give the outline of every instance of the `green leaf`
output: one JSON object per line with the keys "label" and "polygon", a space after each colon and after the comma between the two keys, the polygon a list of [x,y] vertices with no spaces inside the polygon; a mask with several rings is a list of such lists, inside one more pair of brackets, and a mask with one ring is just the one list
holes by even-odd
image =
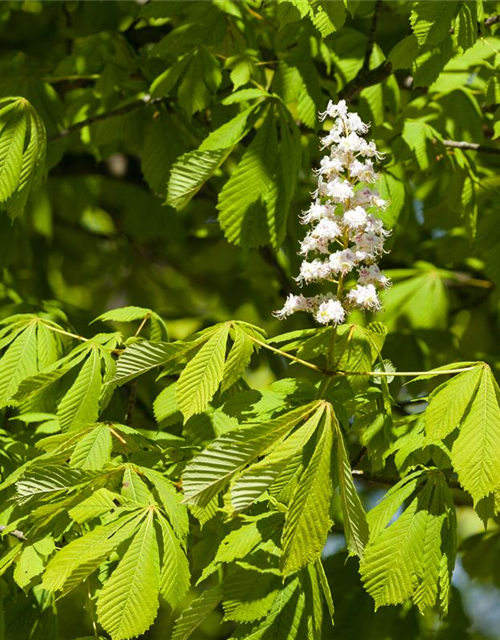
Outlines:
{"label": "green leaf", "polygon": [[459,45],[464,51],[472,47],[476,42],[478,34],[478,11],[477,2],[468,0],[460,3],[457,19],[455,23],[455,28],[457,36],[457,41]]}
{"label": "green leaf", "polygon": [[209,339],[187,365],[182,372],[176,384],[176,397],[180,409],[186,419],[201,412],[205,409],[217,390],[223,378],[227,339],[229,334],[229,324],[223,324]]}
{"label": "green leaf", "polygon": [[223,378],[221,384],[221,393],[223,393],[239,380],[243,375],[250,363],[254,348],[254,344],[246,332],[241,329],[238,325],[234,325],[232,334],[233,344],[230,351],[224,366]]}
{"label": "green leaf", "polygon": [[463,488],[471,494],[475,503],[487,496],[498,488],[500,475],[500,391],[488,365],[483,365],[478,388],[469,410],[463,418],[459,434],[452,447],[452,462]]}
{"label": "green leaf", "polygon": [[200,596],[193,600],[183,612],[177,620],[172,635],[171,640],[187,640],[193,633],[221,602],[223,595],[222,587],[218,586],[211,589],[204,590]]}
{"label": "green leaf", "polygon": [[270,109],[263,124],[245,152],[237,168],[225,185],[220,193],[217,207],[219,211],[219,221],[226,237],[229,241],[245,248],[249,248],[265,244],[268,240],[268,234],[266,220],[266,202],[272,190],[278,150],[277,134],[273,110]]}
{"label": "green leaf", "polygon": [[429,405],[426,409],[424,416],[427,439],[431,442],[440,442],[459,426],[475,394],[481,379],[483,371],[483,367],[479,365],[468,371],[457,375],[436,388],[429,397]]}
{"label": "green leaf", "polygon": [[72,520],[80,524],[109,512],[115,509],[120,498],[118,494],[114,493],[103,487],[93,492],[92,496],[84,500],[70,510],[69,514]]}
{"label": "green leaf", "polygon": [[164,517],[159,517],[159,521],[162,535],[162,546],[163,552],[161,573],[160,576],[160,593],[173,609],[180,603],[190,587],[190,576],[189,565],[186,554],[168,521]]}
{"label": "green leaf", "polygon": [[365,512],[355,487],[353,480],[350,461],[343,434],[339,423],[336,417],[332,416],[333,423],[336,433],[336,457],[338,480],[345,536],[348,550],[351,555],[356,555],[361,558],[368,539],[368,525]]}
{"label": "green leaf", "polygon": [[312,403],[289,412],[273,421],[246,427],[230,432],[225,435],[214,440],[204,451],[199,454],[187,465],[183,478],[185,501],[200,506],[206,506],[215,495],[227,485],[233,475],[255,459],[283,437],[297,424],[317,408],[317,403]]}
{"label": "green leaf", "polygon": [[448,35],[458,4],[457,0],[448,0],[441,2],[429,2],[426,0],[422,0],[418,2],[413,3],[410,20],[413,32],[417,38],[420,45],[427,44],[437,44]]}
{"label": "green leaf", "polygon": [[229,574],[224,582],[224,598],[223,602],[224,620],[231,620],[239,622],[252,622],[261,619],[267,615],[278,594],[280,586],[280,580],[277,575],[270,573],[264,573],[236,566]]}
{"label": "green leaf", "polygon": [[[407,119],[404,124],[402,135],[405,142],[413,153],[420,168],[425,171],[429,169],[430,165],[430,158],[431,154],[435,156],[437,152],[436,141],[442,141],[442,137],[433,127],[426,123],[421,121]],[[430,149],[434,150],[431,153]]]}
{"label": "green leaf", "polygon": [[404,183],[393,175],[387,171],[381,174],[379,185],[379,189],[381,196],[389,202],[388,208],[380,213],[379,216],[387,228],[393,228],[397,222],[405,206],[406,194]]}
{"label": "green leaf", "polygon": [[390,52],[388,56],[388,62],[390,62],[394,71],[401,69],[411,69],[414,61],[419,52],[419,44],[415,35],[411,35],[406,37],[397,43]]}
{"label": "green leaf", "polygon": [[212,95],[217,89],[221,83],[222,75],[219,62],[206,46],[202,45],[193,53],[190,63],[184,74],[178,90],[178,98],[180,104],[190,117],[195,113],[207,107],[210,102]]}
{"label": "green leaf", "polygon": [[331,414],[327,411],[318,435],[316,446],[309,462],[303,473],[298,486],[292,498],[286,517],[282,537],[283,554],[281,561],[282,572],[285,576],[299,570],[307,564],[316,561],[323,549],[331,524],[329,515],[333,489],[331,474],[331,461],[333,437],[333,428]]}
{"label": "green leaf", "polygon": [[159,605],[160,567],[158,545],[154,525],[154,512],[150,510],[120,562],[100,592],[97,603],[97,612],[99,621],[104,629],[110,634],[113,640],[126,640],[142,634],[151,626],[156,616]]}
{"label": "green leaf", "polygon": [[70,465],[77,468],[95,470],[102,469],[110,460],[112,448],[112,439],[108,424],[102,424],[97,426],[84,436],[77,444],[70,458]]}
{"label": "green leaf", "polygon": [[38,370],[37,337],[37,321],[32,321],[22,333],[16,337],[2,357],[0,361],[0,406],[4,406],[17,391],[22,381],[27,378],[36,374]]}
{"label": "green leaf", "polygon": [[[414,497],[401,516],[385,529],[370,530],[370,538],[360,565],[360,572],[365,588],[374,599],[376,609],[382,605],[399,604],[411,598],[422,612],[427,608],[440,604],[446,612],[449,586],[455,551],[455,514],[453,502],[444,478],[438,471],[429,471],[426,484]],[[389,512],[383,503],[374,509],[380,509],[385,514]]]}
{"label": "green leaf", "polygon": [[236,479],[231,488],[231,502],[235,511],[242,511],[252,504],[274,482],[290,460],[304,447],[316,431],[324,412],[324,407],[320,406],[305,423],[284,440],[280,442],[279,446],[261,460],[244,470],[242,474]]}
{"label": "green leaf", "polygon": [[5,202],[13,195],[18,187],[20,179],[23,160],[23,155],[27,126],[27,121],[25,113],[19,108],[7,121],[3,126],[0,132],[0,202]]}
{"label": "green leaf", "polygon": [[159,472],[145,467],[138,468],[153,485],[158,494],[159,499],[178,538],[184,543],[187,537],[189,530],[189,523],[187,509],[185,505],[181,504],[181,500],[182,496],[171,481]]}
{"label": "green leaf", "polygon": [[156,398],[153,404],[153,409],[157,422],[168,421],[167,426],[176,422],[180,422],[182,418],[176,398],[176,383],[172,383],[168,387],[164,388]]}
{"label": "green leaf", "polygon": [[231,152],[231,148],[220,148],[213,150],[195,150],[182,155],[173,165],[168,184],[168,190],[166,204],[167,204],[179,210],[186,206],[194,196],[214,173],[223,163]]}
{"label": "green leaf", "polygon": [[43,572],[44,568],[44,563],[39,555],[33,545],[26,545],[23,549],[16,561],[16,565],[13,576],[15,581],[20,588],[25,589],[29,586],[32,580]]}
{"label": "green leaf", "polygon": [[57,552],[55,556],[50,560],[43,575],[42,588],[52,592],[61,591],[65,594],[82,582],[101,565],[114,550],[124,541],[133,535],[144,515],[134,513],[122,517],[110,523],[97,527],[82,537],[72,541]]}
{"label": "green leaf", "polygon": [[120,386],[140,375],[174,360],[195,346],[175,343],[153,343],[145,340],[141,340],[128,346],[118,359],[114,381]]}
{"label": "green leaf", "polygon": [[127,464],[125,467],[122,480],[122,486],[121,493],[126,499],[138,506],[150,506],[153,502],[152,496],[147,486],[140,477],[136,469],[133,465]]}
{"label": "green leaf", "polygon": [[256,103],[240,113],[209,134],[200,145],[198,151],[213,151],[232,148],[249,132],[255,120],[258,116],[261,110],[261,103]]}
{"label": "green leaf", "polygon": [[62,431],[75,430],[97,421],[99,413],[99,401],[102,383],[101,370],[101,359],[99,349],[95,346],[89,349],[89,354],[82,367],[75,381],[61,401],[58,407],[57,413]]}

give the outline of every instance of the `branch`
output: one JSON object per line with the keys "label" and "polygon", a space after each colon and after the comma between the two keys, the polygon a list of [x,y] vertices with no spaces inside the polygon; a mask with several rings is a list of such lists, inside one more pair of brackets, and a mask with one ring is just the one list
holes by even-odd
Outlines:
{"label": "branch", "polygon": [[[19,530],[12,530],[14,531],[9,531],[8,534],[16,538],[21,541],[26,541],[27,539],[23,533]],[[7,527],[6,525],[0,525],[0,535]]]}
{"label": "branch", "polygon": [[153,98],[148,94],[141,99],[132,102],[124,106],[115,109],[106,113],[96,115],[74,124],[60,131],[49,138],[49,141],[66,138],[73,133],[93,124],[118,116],[125,115],[139,108],[157,105],[165,102],[165,98],[161,97]]}
{"label": "branch", "polygon": [[372,86],[381,82],[390,76],[392,72],[392,63],[385,61],[374,69],[370,70],[361,69],[353,80],[346,84],[339,94],[339,98],[346,100],[349,103],[365,88]]}
{"label": "branch", "polygon": [[327,376],[340,376],[344,377],[355,376],[361,376],[378,377],[382,376],[391,377],[402,377],[426,375],[444,375],[461,373],[472,370],[476,365],[445,370],[411,371],[352,371],[334,370],[332,371],[324,369],[308,361],[304,360],[272,346],[263,341],[256,338],[248,334],[248,337],[255,343],[281,356],[291,360]]}
{"label": "branch", "polygon": [[370,60],[372,55],[375,42],[375,38],[378,22],[379,15],[382,8],[382,0],[376,0],[372,22],[369,33],[366,47],[364,59],[362,67],[362,71],[367,72],[369,71]]}
{"label": "branch", "polygon": [[485,19],[484,24],[486,26],[491,26],[499,22],[500,22],[500,15],[495,15]]}
{"label": "branch", "polygon": [[[352,474],[355,480],[359,480],[368,484],[375,484],[385,486],[393,486],[399,482],[402,478],[394,476],[387,476],[383,474],[374,472],[353,469]],[[447,479],[448,487],[452,490],[461,492],[452,496],[456,505],[463,505],[472,506],[472,501],[469,495],[463,489],[458,481]]]}
{"label": "branch", "polygon": [[469,150],[476,151],[482,153],[496,154],[500,154],[500,147],[492,147],[480,144],[463,141],[443,140],[444,147],[452,148],[456,148],[464,150]]}

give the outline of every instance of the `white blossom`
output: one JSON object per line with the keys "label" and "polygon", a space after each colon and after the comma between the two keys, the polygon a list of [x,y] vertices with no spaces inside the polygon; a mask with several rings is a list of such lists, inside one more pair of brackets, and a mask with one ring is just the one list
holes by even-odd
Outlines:
{"label": "white blossom", "polygon": [[311,306],[308,299],[302,295],[297,295],[289,294],[282,309],[274,312],[275,317],[280,319],[284,319],[297,311],[307,311]]}
{"label": "white blossom", "polygon": [[333,323],[334,325],[338,325],[344,321],[346,314],[345,310],[340,302],[332,299],[321,303],[318,308],[315,314],[315,319],[322,324],[328,324]]}
{"label": "white blossom", "polygon": [[[333,117],[332,127],[321,141],[322,148],[328,148],[328,153],[323,156],[315,173],[317,177],[317,187],[313,194],[314,201],[300,217],[301,224],[312,225],[300,244],[299,254],[304,256],[296,281],[301,285],[325,281],[337,283],[337,295],[331,291],[311,297],[289,295],[281,311],[275,312],[275,316],[282,319],[298,311],[305,311],[312,314],[317,322],[326,325],[330,324],[337,325],[345,321],[348,312],[355,307],[376,312],[381,306],[376,290],[390,286],[390,281],[380,270],[376,263],[385,251],[384,244],[389,233],[375,212],[385,209],[388,204],[372,186],[379,178],[373,162],[382,158],[373,141],[368,141],[363,137],[369,128],[356,113],[349,113],[346,102],[342,101],[336,104],[330,101],[325,111],[320,114],[320,121]],[[324,258],[306,259],[311,253]],[[357,275],[357,283],[352,282]]]}
{"label": "white blossom", "polygon": [[343,118],[347,117],[347,105],[345,100],[340,100],[336,105],[330,100],[325,111],[319,113],[319,120],[324,121],[327,117],[334,118],[339,116]]}
{"label": "white blossom", "polygon": [[358,283],[362,285],[372,284],[379,287],[388,288],[390,285],[390,279],[384,275],[376,264],[372,264],[368,266],[363,266],[359,268],[358,275]]}
{"label": "white blossom", "polygon": [[330,255],[329,260],[330,266],[333,273],[338,274],[346,275],[352,271],[357,264],[357,260],[355,255],[351,249],[346,249],[344,250],[335,252]]}
{"label": "white blossom", "polygon": [[368,216],[365,210],[360,206],[356,206],[355,208],[348,210],[344,213],[343,220],[346,226],[350,229],[358,230],[359,229],[366,226]]}
{"label": "white blossom", "polygon": [[347,294],[347,301],[354,305],[364,309],[375,311],[380,309],[381,305],[375,286],[372,283],[367,285],[358,285]]}
{"label": "white blossom", "polygon": [[354,196],[354,191],[352,186],[349,181],[340,179],[336,177],[335,179],[327,183],[326,184],[325,194],[332,199],[333,202],[338,203],[343,203],[345,202]]}

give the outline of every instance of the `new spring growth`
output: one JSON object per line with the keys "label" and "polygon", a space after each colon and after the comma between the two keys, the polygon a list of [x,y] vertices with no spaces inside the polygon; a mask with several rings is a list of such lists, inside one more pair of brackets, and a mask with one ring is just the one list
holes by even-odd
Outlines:
{"label": "new spring growth", "polygon": [[[345,101],[341,100],[338,104],[329,103],[325,112],[319,114],[321,122],[328,117],[335,119],[332,128],[321,141],[322,148],[330,151],[321,160],[319,169],[315,171],[318,177],[318,186],[313,195],[314,201],[301,217],[301,223],[311,227],[301,243],[299,254],[304,257],[297,280],[300,285],[325,281],[336,284],[336,293],[331,292],[311,297],[290,294],[281,310],[274,313],[280,320],[298,311],[313,313],[317,323],[337,325],[344,322],[348,313],[355,308],[373,311],[379,310],[381,306],[377,291],[389,286],[390,282],[376,264],[384,252],[384,241],[389,234],[375,212],[385,209],[388,204],[372,186],[380,178],[374,169],[374,161],[382,158],[373,141],[367,142],[363,137],[369,128],[356,113],[349,113]],[[344,282],[352,273],[357,279],[349,278],[351,284]]]}

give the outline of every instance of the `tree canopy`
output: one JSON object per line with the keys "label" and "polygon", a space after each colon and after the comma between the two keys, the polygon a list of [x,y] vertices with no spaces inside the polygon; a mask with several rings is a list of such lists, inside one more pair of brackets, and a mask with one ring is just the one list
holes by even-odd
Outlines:
{"label": "tree canopy", "polygon": [[500,2],[483,0],[245,0],[113,2],[5,0],[0,9],[0,640],[218,640],[436,640],[498,638],[500,591],[500,297],[500,231],[498,201],[500,190]]}

